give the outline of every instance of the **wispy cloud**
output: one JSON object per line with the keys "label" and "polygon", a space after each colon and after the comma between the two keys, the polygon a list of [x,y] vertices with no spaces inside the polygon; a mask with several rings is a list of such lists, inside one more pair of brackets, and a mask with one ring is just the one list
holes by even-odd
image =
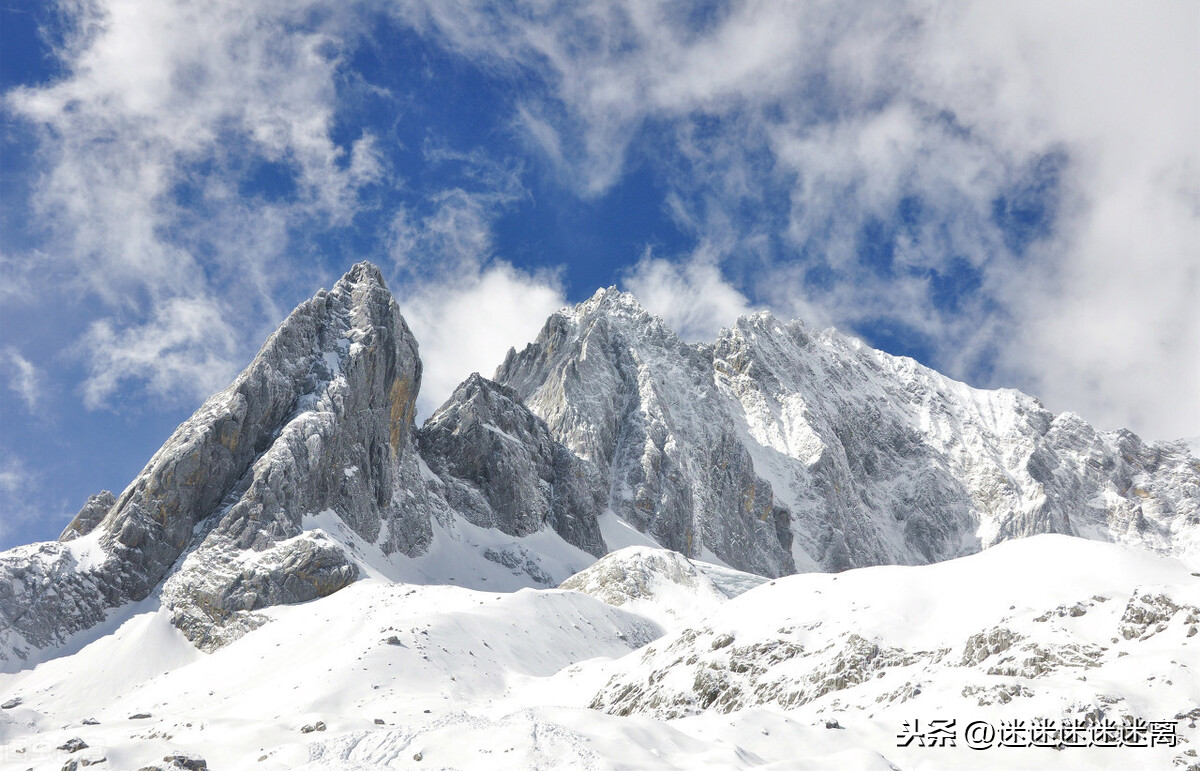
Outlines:
{"label": "wispy cloud", "polygon": [[[38,161],[44,172],[33,181],[33,210],[50,239],[41,248],[5,262],[14,282],[37,276],[42,290],[25,302],[40,301],[48,288],[74,299],[93,298],[107,314],[90,327],[87,345],[76,348],[92,377],[84,386],[88,405],[104,404],[123,381],[150,383],[152,393],[169,398],[183,384],[189,397],[194,388],[207,388],[214,378],[204,377],[193,388],[182,361],[197,353],[197,369],[225,373],[256,343],[263,321],[275,320],[277,287],[306,272],[300,264],[281,271],[281,259],[290,252],[290,234],[305,221],[333,226],[349,224],[357,209],[358,190],[377,181],[383,171],[375,136],[366,133],[340,146],[332,138],[341,42],[349,33],[351,13],[335,3],[167,2],[146,7],[108,0],[63,5],[64,17],[72,24],[55,53],[62,60],[66,77],[43,86],[18,88],[4,95],[4,108],[39,132]],[[194,312],[224,302],[238,308],[237,314]]]}
{"label": "wispy cloud", "polygon": [[23,530],[41,520],[48,521],[50,529],[66,526],[66,516],[62,511],[64,503],[53,504],[39,493],[40,480],[37,473],[29,469],[25,462],[13,454],[0,450],[0,544],[21,543],[27,540],[21,536]]}
{"label": "wispy cloud", "polygon": [[747,298],[727,281],[713,261],[705,259],[702,251],[683,263],[653,257],[649,252],[624,275],[624,285],[638,297],[643,307],[660,318],[686,341],[712,341],[720,329],[753,310]]}
{"label": "wispy cloud", "polygon": [[108,321],[98,321],[92,324],[81,344],[89,351],[89,377],[83,388],[84,404],[90,408],[103,407],[122,384],[131,382],[141,386],[145,392],[163,399],[202,399],[226,386],[236,372],[238,334],[228,320],[233,316],[228,307],[216,301],[194,298],[173,298],[158,305],[150,322],[134,327],[117,329]]}
{"label": "wispy cloud", "polygon": [[8,388],[20,398],[29,413],[34,414],[38,412],[48,384],[42,371],[12,345],[0,351],[0,361],[8,372]]}
{"label": "wispy cloud", "polygon": [[[65,76],[51,84],[6,93],[3,108],[40,134],[32,211],[50,235],[33,250],[0,256],[8,286],[52,285],[65,296],[99,304],[83,347],[89,404],[112,404],[126,388],[162,395],[196,378],[188,359],[210,373],[232,372],[284,310],[276,304],[327,278],[311,235],[359,228],[364,208],[386,211],[397,286],[413,309],[424,298],[502,289],[539,310],[563,294],[553,276],[522,272],[495,253],[497,219],[529,201],[522,175],[548,168],[561,188],[587,203],[600,200],[640,167],[665,187],[664,211],[693,242],[672,254],[648,256],[625,277],[693,336],[740,309],[761,305],[879,337],[894,328],[922,344],[925,360],[973,383],[1018,385],[1109,428],[1126,424],[1154,436],[1200,432],[1200,320],[1193,310],[1200,301],[1200,61],[1194,10],[1186,3],[1015,2],[962,5],[922,0],[854,4],[624,0],[578,4],[406,0],[394,3],[167,1],[145,7],[102,0],[62,5],[73,26],[57,48]],[[539,158],[525,165],[427,139],[419,161],[439,172],[412,194],[366,200],[377,187],[399,188],[385,119],[366,130],[341,125],[354,48],[383,12],[512,89],[493,96],[511,112],[502,130],[518,133]]]}

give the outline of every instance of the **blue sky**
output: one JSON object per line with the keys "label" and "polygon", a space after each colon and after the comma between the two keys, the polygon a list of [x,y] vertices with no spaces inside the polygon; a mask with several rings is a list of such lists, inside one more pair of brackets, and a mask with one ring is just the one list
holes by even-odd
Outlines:
{"label": "blue sky", "polygon": [[1151,439],[1200,435],[1200,11],[1195,2],[1105,3],[1082,2],[788,4],[611,0],[593,3],[274,0],[136,3],[0,4],[0,548],[55,536],[92,491],[122,489],[178,423],[241,369],[288,310],[365,257],[382,266],[420,343],[427,374],[419,407],[426,415],[472,370],[490,374],[507,349],[533,338],[548,313],[612,283],[634,292],[688,340],[709,339],[739,314],[762,308],[846,331],[981,387],[1022,387],[1057,411],[1074,410],[1102,428],[1130,427]]}

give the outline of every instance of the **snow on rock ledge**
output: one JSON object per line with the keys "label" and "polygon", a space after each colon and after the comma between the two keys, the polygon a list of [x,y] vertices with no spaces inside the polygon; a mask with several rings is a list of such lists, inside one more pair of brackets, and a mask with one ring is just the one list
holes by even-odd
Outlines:
{"label": "snow on rock ledge", "polygon": [[558,588],[583,592],[611,605],[626,608],[650,617],[667,626],[677,624],[680,620],[700,617],[712,611],[728,600],[768,580],[762,577],[691,560],[678,552],[669,550],[634,546],[610,553],[588,568],[562,582]]}

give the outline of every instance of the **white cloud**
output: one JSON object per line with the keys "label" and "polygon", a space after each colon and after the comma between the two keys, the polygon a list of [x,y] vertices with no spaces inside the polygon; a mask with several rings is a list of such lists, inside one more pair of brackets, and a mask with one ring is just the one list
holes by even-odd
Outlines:
{"label": "white cloud", "polygon": [[[1075,409],[1108,429],[1126,425],[1161,439],[1196,433],[1200,422],[1200,202],[1200,18],[1188,3],[1069,3],[964,7],[932,35],[943,66],[925,87],[936,98],[943,98],[998,144],[1029,147],[1061,142],[1072,157],[1068,178],[1072,200],[1054,237],[1039,250],[1035,264],[1008,267],[1032,274],[1033,281],[1008,280],[1005,301],[1021,326],[1003,353],[1004,366],[1037,389],[1054,409]],[[986,61],[1004,77],[984,78],[986,89],[963,63]]]}
{"label": "white cloud", "polygon": [[203,399],[229,384],[237,369],[238,334],[228,320],[234,317],[228,306],[212,301],[193,298],[173,298],[158,304],[152,318],[143,324],[119,329],[104,319],[92,324],[81,344],[89,350],[89,377],[83,388],[84,404],[90,408],[105,406],[122,385],[130,381],[142,385],[148,393],[166,400]]}
{"label": "white cloud", "polygon": [[474,371],[490,378],[510,347],[519,347],[535,338],[549,315],[566,304],[562,291],[554,276],[530,275],[501,261],[446,282],[431,283],[399,293],[401,309],[419,343],[424,366],[422,387],[418,399],[418,413],[427,417],[448,398],[455,387]]}
{"label": "white cloud", "polygon": [[[14,89],[3,96],[6,111],[29,122],[40,138],[38,161],[45,171],[33,181],[33,208],[50,239],[39,250],[5,262],[6,279],[52,288],[70,299],[97,298],[103,315],[87,335],[95,347],[75,346],[92,375],[83,388],[88,405],[103,404],[122,383],[145,382],[154,393],[175,400],[174,383],[190,394],[217,381],[201,373],[226,372],[256,344],[263,325],[280,317],[272,299],[281,285],[313,283],[317,271],[300,264],[280,268],[290,251],[289,234],[299,222],[347,226],[356,211],[359,188],[379,181],[384,171],[377,139],[367,132],[345,149],[332,141],[341,42],[353,25],[353,10],[325,0],[296,3],[168,0],[147,5],[126,0],[100,0],[94,3],[64,3],[62,11],[75,31],[57,52],[67,74],[47,85]],[[283,197],[244,194],[263,163],[290,179],[295,192]],[[214,307],[221,301],[239,309],[216,327],[191,328],[195,308]],[[198,382],[184,378],[186,351],[199,351]],[[156,345],[165,356],[149,355]]]}
{"label": "white cloud", "polygon": [[423,367],[423,381],[417,404],[420,417],[431,415],[473,371],[490,377],[511,347],[533,340],[549,315],[566,303],[557,273],[521,271],[494,254],[494,227],[497,219],[513,204],[529,195],[521,183],[521,168],[496,161],[478,150],[466,153],[430,146],[425,148],[425,158],[435,164],[453,164],[463,186],[427,193],[419,212],[407,207],[399,209],[392,220],[390,255],[399,278],[390,282],[405,317],[419,343]]}
{"label": "white cloud", "polygon": [[[745,0],[692,18],[687,3],[628,0],[572,5],[530,2],[500,9],[481,0],[411,1],[388,6],[446,47],[525,84],[534,73],[546,88],[519,90],[512,123],[581,196],[600,196],[622,178],[631,146],[669,184],[668,209],[704,252],[672,264],[646,260],[629,275],[699,336],[708,320],[756,303],[845,327],[878,316],[925,334],[939,366],[962,378],[994,366],[994,381],[1026,387],[1057,409],[1074,409],[1106,428],[1125,424],[1153,436],[1200,433],[1200,276],[1200,147],[1200,49],[1194,5],[1184,2],[1018,2],[963,5],[923,0],[846,5]],[[272,301],[281,282],[311,283],[316,271],[294,263],[282,271],[296,223],[351,224],[361,190],[389,174],[377,136],[364,134],[346,149],[331,140],[345,39],[362,31],[363,6],[326,1],[99,2],[66,4],[79,30],[63,47],[64,79],[6,94],[5,108],[40,128],[45,169],[33,203],[54,236],[39,253],[1,256],[8,286],[47,276],[105,304],[85,392],[98,405],[127,382],[162,391],[183,378],[182,350],[197,351],[209,372],[226,370],[279,312]],[[497,212],[522,197],[521,169],[429,145],[426,162],[464,167],[463,181],[396,213],[393,252],[408,284],[476,292],[487,275],[554,294],[555,283],[496,263],[491,230]],[[1026,179],[1029,167],[1049,152],[1063,156],[1054,232],[1015,255],[992,217],[992,203]],[[857,235],[872,218],[889,217],[907,196],[921,200],[924,223],[898,238],[892,275],[876,275],[857,263]],[[949,313],[931,307],[931,275],[958,260],[979,272],[980,296]],[[274,163],[292,176],[297,193],[282,202],[241,194],[252,160]],[[215,308],[218,297],[239,311],[207,342],[185,326],[189,315],[153,310],[171,301]],[[804,268],[826,261],[836,275],[818,291]],[[173,342],[153,357],[152,332]],[[454,269],[425,276],[436,257]],[[197,203],[178,204],[181,188]]]}
{"label": "white cloud", "polygon": [[10,545],[23,542],[20,533],[22,528],[39,517],[41,511],[35,503],[35,475],[19,457],[0,450],[0,544],[0,548],[9,548],[10,540],[15,542]]}
{"label": "white cloud", "polygon": [[658,316],[683,339],[692,342],[713,340],[720,328],[730,326],[738,317],[753,312],[748,299],[727,281],[713,262],[705,260],[702,252],[683,263],[656,258],[647,253],[624,277],[624,283],[648,311]]}
{"label": "white cloud", "polygon": [[47,386],[44,373],[13,346],[8,346],[0,355],[0,360],[8,370],[8,387],[21,399],[29,413],[36,413],[44,395],[44,390]]}
{"label": "white cloud", "polygon": [[[811,311],[843,327],[876,316],[924,334],[938,365],[961,378],[992,369],[991,382],[1021,386],[1043,397],[1053,409],[1078,411],[1104,428],[1126,425],[1157,438],[1200,432],[1200,277],[1200,44],[1196,8],[1187,2],[943,3],[794,4],[752,0],[726,5],[701,24],[686,22],[677,3],[621,0],[572,8],[527,3],[511,14],[464,0],[403,6],[410,21],[448,47],[498,71],[540,74],[550,93],[522,100],[514,120],[583,195],[599,195],[621,178],[629,146],[649,126],[659,142],[650,158],[671,179],[670,209],[678,223],[720,252],[719,268],[760,302]],[[1064,159],[1057,173],[1053,231],[1014,251],[993,216],[993,203],[1029,182],[1030,169],[1049,154]],[[892,218],[901,199],[918,198],[926,216],[915,232],[897,237],[891,276],[866,271],[857,260],[858,234],[874,217]],[[945,273],[961,260],[977,272],[981,290],[948,313],[932,306],[931,271]],[[691,262],[671,267],[655,262],[637,268],[649,286],[687,290]],[[802,267],[823,261],[840,272],[829,286],[813,289]]]}
{"label": "white cloud", "polygon": [[6,455],[0,458],[0,492],[6,496],[11,495],[26,485],[28,474],[19,460],[12,456]]}

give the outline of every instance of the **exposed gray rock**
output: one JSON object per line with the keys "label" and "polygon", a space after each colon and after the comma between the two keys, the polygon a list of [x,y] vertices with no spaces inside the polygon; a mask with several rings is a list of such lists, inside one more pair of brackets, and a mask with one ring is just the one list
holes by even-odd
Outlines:
{"label": "exposed gray rock", "polygon": [[[105,618],[112,589],[102,575],[78,569],[79,562],[67,544],[48,542],[19,547],[0,554],[0,671],[19,665],[33,650],[62,642],[70,633],[93,626]],[[112,605],[120,601],[114,595]]]}
{"label": "exposed gray rock", "polygon": [[[23,667],[36,649],[52,647],[104,621],[112,609],[159,593],[175,624],[198,646],[210,651],[267,622],[262,608],[328,596],[359,577],[358,557],[304,518],[337,519],[357,537],[388,555],[421,555],[432,541],[434,521],[453,537],[455,516],[519,539],[549,527],[570,543],[598,557],[607,550],[598,521],[608,509],[670,550],[764,576],[890,563],[921,564],[966,554],[1011,538],[1053,532],[1135,544],[1200,560],[1200,463],[1183,444],[1147,444],[1129,432],[1100,433],[1072,413],[1055,416],[1023,393],[972,389],[906,359],[885,355],[831,330],[820,332],[761,313],[741,319],[711,344],[686,344],[631,296],[611,289],[550,317],[534,344],[509,354],[492,381],[473,375],[418,433],[412,415],[422,373],[416,344],[377,268],[360,262],[333,287],[295,308],[239,377],[183,423],[121,495],[93,495],[56,542],[28,545],[0,554],[0,671]],[[483,556],[545,585],[554,580],[529,548],[516,544],[481,550]],[[1127,627],[1147,634],[1136,618]]]}
{"label": "exposed gray rock", "polygon": [[186,769],[189,771],[207,771],[207,763],[202,757],[179,752],[163,757],[164,762],[170,763],[172,768]]}
{"label": "exposed gray rock", "polygon": [[1146,444],[1129,432],[1100,433],[1071,412],[1055,416],[1033,398],[1009,389],[982,391],[951,380],[910,360],[876,351],[833,330],[819,332],[760,313],[741,318],[712,344],[686,345],[627,294],[610,289],[551,317],[533,344],[509,355],[497,373],[549,427],[554,438],[596,467],[609,484],[609,505],[624,519],[668,547],[702,559],[706,552],[741,570],[773,576],[799,569],[834,571],[877,564],[923,564],[966,554],[1011,538],[1056,533],[1132,543],[1200,560],[1200,464],[1183,444]]}
{"label": "exposed gray rock", "polygon": [[1147,639],[1165,630],[1177,613],[1184,612],[1184,624],[1193,624],[1200,621],[1200,608],[1175,603],[1171,598],[1163,594],[1152,594],[1141,591],[1135,591],[1130,598],[1122,614],[1118,629],[1123,639]]}
{"label": "exposed gray rock", "polygon": [[588,594],[610,605],[620,607],[632,602],[634,611],[670,625],[673,621],[699,616],[754,587],[767,582],[766,578],[705,563],[697,563],[677,552],[649,547],[627,547],[606,555],[591,566],[560,583],[559,588]]}
{"label": "exposed gray rock", "polygon": [[88,500],[60,535],[59,541],[68,541],[90,533],[104,518],[116,502],[113,492],[103,489],[100,493],[89,496]]}
{"label": "exposed gray rock", "polygon": [[737,569],[773,576],[794,572],[789,513],[775,504],[771,484],[756,474],[751,456],[714,387],[710,357],[701,347],[686,345],[658,319],[645,312],[632,296],[609,288],[574,309],[552,315],[534,343],[519,353],[511,350],[495,379],[513,388],[535,414],[543,418],[556,439],[581,458],[594,465],[608,485],[608,504],[617,514],[668,548],[701,558],[706,550]]}
{"label": "exposed gray rock", "polygon": [[375,266],[360,262],[329,291],[322,291],[291,313],[244,372],[182,424],[95,525],[106,499],[94,497],[66,531],[69,543],[35,545],[0,555],[0,657],[54,644],[101,621],[109,608],[145,597],[170,575],[162,597],[182,631],[204,648],[214,647],[256,623],[244,614],[274,604],[300,602],[336,591],[357,577],[359,568],[337,545],[302,536],[302,516],[332,510],[366,541],[377,542],[388,552],[419,554],[431,540],[431,504],[424,500],[412,417],[421,374],[417,345]]}
{"label": "exposed gray rock", "polygon": [[67,740],[64,744],[57,747],[57,749],[71,753],[77,752],[87,748],[89,746],[82,739],[75,737]]}
{"label": "exposed gray rock", "polygon": [[486,548],[483,553],[485,559],[511,569],[515,575],[523,574],[527,575],[535,582],[544,586],[552,586],[555,580],[542,569],[537,556],[522,547],[517,546],[504,549]]}
{"label": "exposed gray rock", "polygon": [[358,566],[348,561],[342,549],[318,532],[280,542],[256,554],[254,559],[239,565],[232,560],[209,558],[204,552],[168,581],[163,593],[170,598],[174,622],[200,649],[213,650],[236,639],[265,622],[265,618],[250,611],[275,605],[302,602],[330,595],[353,582],[358,576]]}
{"label": "exposed gray rock", "polygon": [[549,525],[568,542],[599,557],[607,551],[596,521],[607,497],[607,488],[591,463],[580,459],[552,438],[546,424],[526,408],[513,390],[474,374],[458,387],[449,400],[427,420],[420,433],[420,448],[430,468],[445,481],[447,502],[471,523],[519,537],[529,535]]}
{"label": "exposed gray rock", "polygon": [[[265,360],[269,374],[288,372],[280,384],[291,389],[291,408],[266,446],[214,515],[215,522],[163,587],[164,604],[172,610],[175,623],[202,648],[215,648],[259,624],[248,612],[273,605],[300,602],[331,594],[358,578],[358,568],[336,543],[302,534],[302,515],[332,510],[364,540],[381,543],[386,552],[420,553],[431,539],[430,510],[405,496],[423,490],[417,465],[413,412],[421,371],[416,344],[376,268],[365,263],[354,267],[329,293],[322,292],[296,310],[268,342],[248,372]],[[228,403],[242,404],[237,381],[226,393]]]}

